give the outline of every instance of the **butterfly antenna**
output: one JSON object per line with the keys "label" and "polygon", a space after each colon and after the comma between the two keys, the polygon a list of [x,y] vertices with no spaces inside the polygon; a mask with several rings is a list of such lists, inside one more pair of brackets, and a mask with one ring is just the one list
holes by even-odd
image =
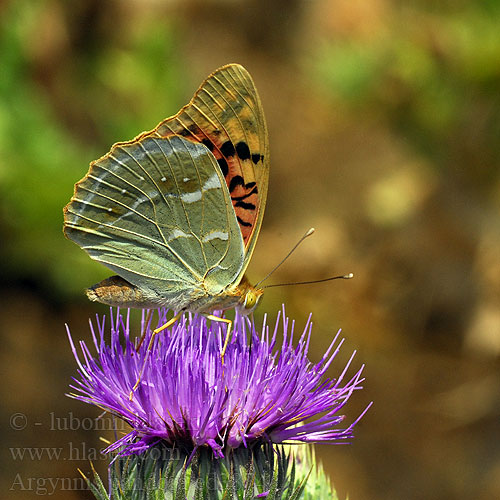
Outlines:
{"label": "butterfly antenna", "polygon": [[[305,239],[313,234],[315,230],[315,228],[310,228],[299,240],[283,259],[261,280],[254,286],[257,287],[266,280],[285,262]],[[273,286],[277,286],[275,285],[270,285]]]}
{"label": "butterfly antenna", "polygon": [[350,279],[354,277],[353,273],[350,273],[346,275],[341,275],[327,278],[309,281],[297,282],[285,283],[268,285],[261,288],[268,288],[282,286],[298,285],[302,285],[318,283],[334,280],[339,279]]}

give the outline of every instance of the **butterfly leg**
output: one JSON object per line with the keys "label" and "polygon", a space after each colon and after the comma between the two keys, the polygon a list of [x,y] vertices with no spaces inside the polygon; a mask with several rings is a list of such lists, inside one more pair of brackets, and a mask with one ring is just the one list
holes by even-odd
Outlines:
{"label": "butterfly leg", "polygon": [[141,346],[144,341],[147,331],[148,326],[152,315],[152,311],[150,308],[147,313],[146,319],[144,325],[143,331],[141,335],[140,341],[136,347],[136,352],[138,352]]}
{"label": "butterfly leg", "polygon": [[163,325],[161,327],[157,328],[154,330],[148,347],[148,351],[151,350],[153,343],[154,339],[158,333],[160,333],[164,330],[168,328],[178,321],[185,311],[183,309],[176,314],[168,321]]}
{"label": "butterfly leg", "polygon": [[[141,370],[140,370],[138,378],[129,395],[129,399],[131,402],[133,398],[133,394],[139,385],[147,362],[148,357],[152,347],[156,335],[166,329],[172,325],[177,322],[184,312],[185,311],[181,310],[172,318],[163,325],[153,331],[147,350]],[[142,344],[143,339],[141,339]]]}
{"label": "butterfly leg", "polygon": [[232,320],[225,318],[220,317],[210,314],[211,315],[206,315],[206,318],[211,320],[214,321],[226,323],[228,325],[227,329],[226,336],[221,355],[222,365],[224,362],[224,356],[231,336],[232,324]]}

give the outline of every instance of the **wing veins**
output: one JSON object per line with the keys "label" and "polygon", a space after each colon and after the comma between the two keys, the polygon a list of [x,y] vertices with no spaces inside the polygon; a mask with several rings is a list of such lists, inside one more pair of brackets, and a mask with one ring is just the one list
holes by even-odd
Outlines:
{"label": "wing veins", "polygon": [[[124,228],[119,226],[115,226],[108,223],[95,221],[95,220],[87,216],[70,212],[74,215],[94,224],[101,227],[106,227],[115,230],[115,232],[120,232],[131,235],[136,236],[138,240],[146,240],[154,243],[165,248],[165,250],[169,252],[181,262],[183,266],[184,266],[190,270],[192,275],[196,277],[200,276],[193,270],[189,264],[182,259],[179,254],[166,243],[130,230]],[[81,231],[85,232],[87,231],[79,227],[73,227],[73,228]]]}
{"label": "wing veins", "polygon": [[[177,191],[178,198],[181,204],[187,223],[189,230],[193,237],[195,237],[199,242],[199,240],[194,233],[191,226],[191,222],[188,215],[188,211],[187,211],[183,200],[182,199],[180,187],[176,176],[174,170],[170,161],[161,147],[159,148],[163,155],[165,159],[169,169],[170,169],[171,177],[174,181]],[[175,156],[177,160],[178,164],[182,164],[177,151],[174,149],[172,149],[172,152]],[[192,157],[189,153],[189,155],[192,161]],[[201,182],[200,184],[200,190],[201,188]],[[188,153],[190,152],[185,149]],[[154,138],[156,144],[157,142]]]}
{"label": "wing veins", "polygon": [[[147,221],[156,226],[156,222],[140,212],[113,198],[93,190],[93,189],[80,186],[80,189],[84,190],[92,194],[108,200],[113,202],[133,212]],[[108,207],[101,206],[88,201],[82,200],[78,198],[74,197],[73,200],[83,204],[84,205],[90,205],[104,210],[102,211],[108,213]],[[75,211],[74,214],[78,215]]]}
{"label": "wing veins", "polygon": [[[243,78],[236,80],[235,76],[229,73],[227,75],[231,77],[233,82],[232,86],[243,101],[247,104],[247,108],[250,109],[254,117],[255,122],[259,125],[257,128],[260,131],[265,130],[262,120],[262,113],[257,113],[256,109],[260,109],[260,106],[258,104],[258,100],[254,91],[254,87],[248,88],[246,85],[248,82]],[[239,83],[241,82],[244,87],[246,91],[246,96],[238,89],[237,83]],[[262,134],[258,133],[257,136],[259,139],[260,149],[262,149]],[[229,91],[226,85],[216,77],[214,78],[225,88]],[[250,101],[246,97],[247,95],[250,99]]]}
{"label": "wing veins", "polygon": [[[189,107],[192,107],[194,109],[210,123],[214,129],[217,129],[217,125],[206,115],[204,111],[203,111],[193,102],[191,106]],[[197,121],[193,120],[194,123],[197,123],[195,122]],[[186,108],[186,112],[188,108]]]}
{"label": "wing veins", "polygon": [[[128,150],[122,147],[121,151],[127,154],[128,156],[139,168],[149,179],[152,184],[170,209],[170,204],[164,194],[160,189],[153,176],[139,163],[137,159],[128,152]],[[144,148],[142,143],[138,142],[137,144],[145,154],[148,158],[150,162],[154,164],[159,171],[157,164],[149,154]],[[155,221],[158,221],[156,206],[152,198],[146,193],[144,194],[150,201],[154,215]],[[155,226],[160,234],[162,239],[166,243],[167,241],[157,222],[154,222]],[[144,178],[139,177],[140,181]]]}
{"label": "wing veins", "polygon": [[[185,283],[186,281],[191,284],[196,284],[196,280],[188,281],[183,277],[176,273],[171,270],[169,271],[177,277],[176,279],[153,276],[131,269],[129,267],[113,262],[111,262],[105,259],[97,259],[101,262],[112,266],[116,268],[122,269],[138,276],[164,281],[179,283]],[[195,279],[198,278],[196,275],[192,275]],[[95,247],[91,246],[89,247],[85,247],[86,249]],[[141,260],[134,257],[137,262]]]}

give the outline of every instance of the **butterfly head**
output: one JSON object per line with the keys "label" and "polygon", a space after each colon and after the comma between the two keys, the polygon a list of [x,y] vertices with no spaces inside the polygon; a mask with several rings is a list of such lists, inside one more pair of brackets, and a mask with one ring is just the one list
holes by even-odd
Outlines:
{"label": "butterfly head", "polygon": [[257,306],[263,294],[263,289],[252,286],[246,277],[244,276],[238,287],[238,294],[240,298],[236,308],[239,313],[246,316],[252,312]]}

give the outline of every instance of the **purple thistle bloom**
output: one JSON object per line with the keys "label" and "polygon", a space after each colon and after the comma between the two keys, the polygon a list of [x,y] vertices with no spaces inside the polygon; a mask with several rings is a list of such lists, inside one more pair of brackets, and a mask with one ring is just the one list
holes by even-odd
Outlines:
{"label": "purple thistle bloom", "polygon": [[[338,428],[345,417],[338,414],[354,391],[361,388],[363,366],[350,380],[343,381],[354,354],[338,379],[323,378],[344,340],[337,343],[338,333],[320,362],[314,365],[307,358],[311,327],[310,319],[294,348],[293,343],[294,323],[283,316],[283,322],[278,318],[271,339],[265,320],[260,337],[247,318],[236,316],[231,339],[222,365],[221,352],[226,329],[216,322],[209,322],[202,316],[190,316],[189,321],[184,317],[168,330],[156,336],[152,348],[147,351],[151,333],[149,326],[146,338],[138,352],[130,333],[129,316],[124,317],[117,312],[116,319],[112,318],[110,344],[105,343],[105,318],[97,322],[97,330],[90,324],[97,355],[93,356],[84,341],[79,342],[82,353],[81,360],[68,329],[72,350],[79,366],[70,397],[98,406],[121,418],[131,426],[133,430],[107,448],[106,452],[119,450],[122,455],[140,453],[161,441],[170,446],[194,451],[203,446],[211,448],[215,456],[222,457],[224,450],[261,442],[284,443],[310,442],[333,443],[344,442],[353,437],[353,428],[365,412],[348,427]],[[281,322],[283,326],[283,341],[278,348],[276,338]],[[130,401],[129,395],[142,370],[140,382]],[[162,312],[161,325],[166,321],[166,312]]]}

